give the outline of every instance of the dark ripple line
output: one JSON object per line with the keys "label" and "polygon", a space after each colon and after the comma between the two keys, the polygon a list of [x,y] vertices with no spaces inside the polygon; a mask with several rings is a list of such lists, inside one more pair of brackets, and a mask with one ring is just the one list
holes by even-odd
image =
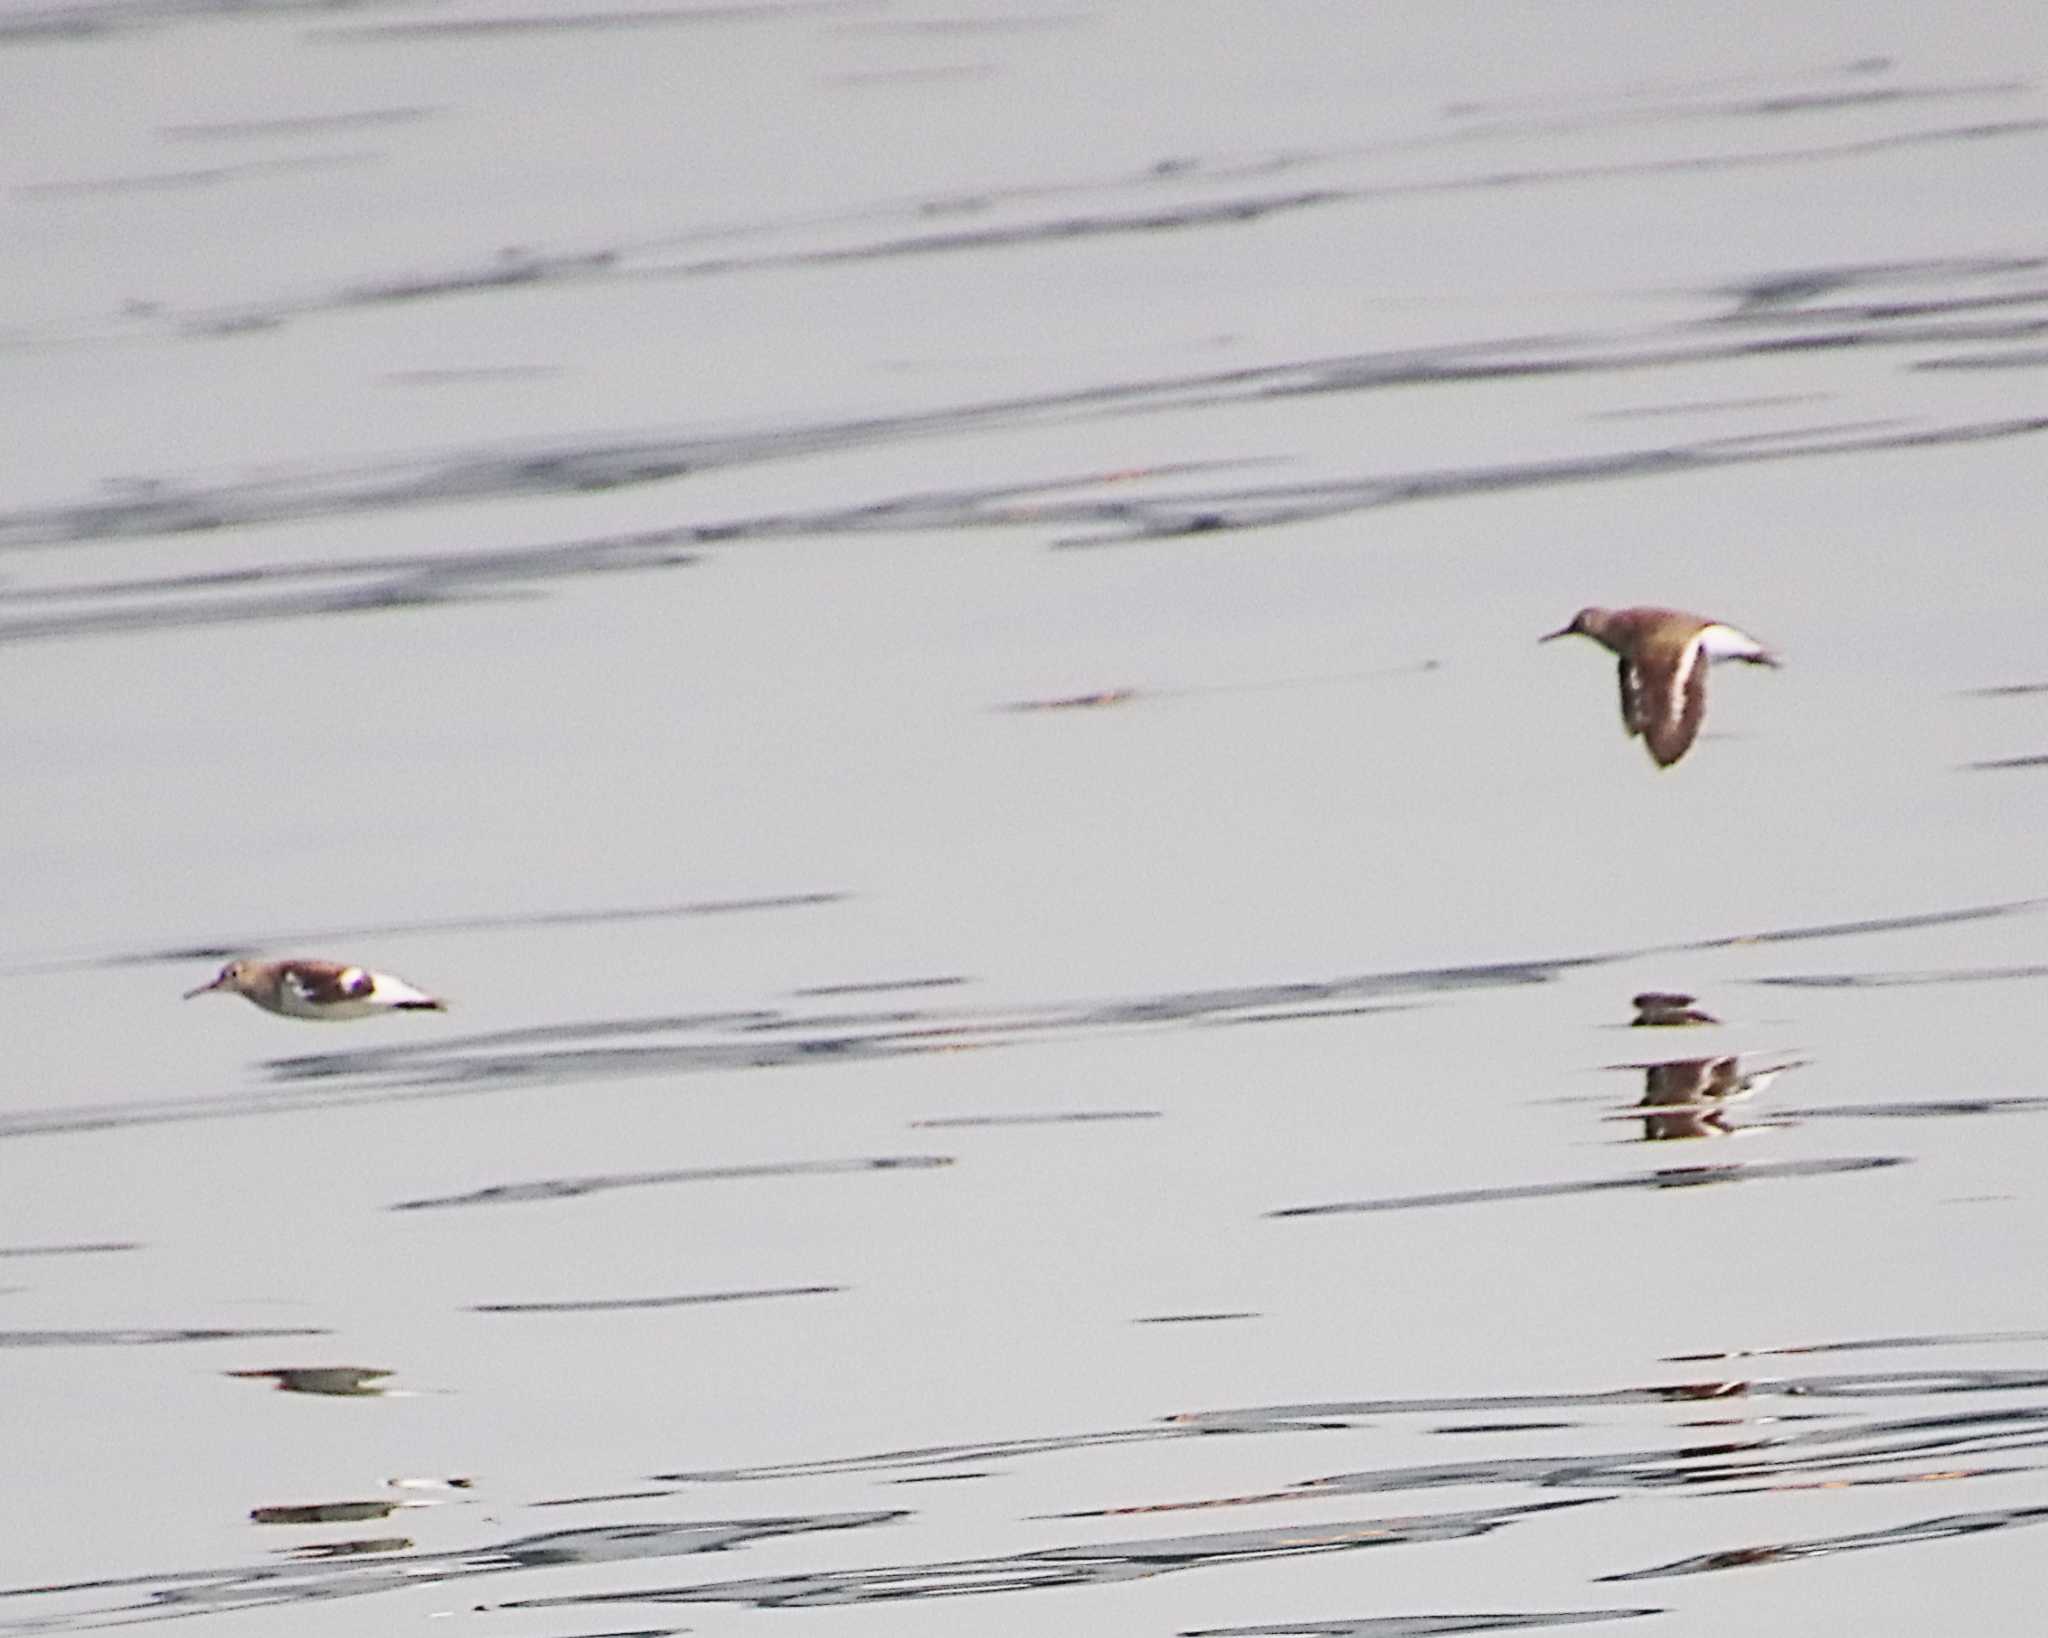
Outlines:
{"label": "dark ripple line", "polygon": [[954,1157],[931,1155],[890,1156],[677,1169],[636,1173],[602,1174],[496,1185],[462,1194],[400,1201],[385,1208],[392,1211],[415,1211],[467,1206],[524,1203],[569,1199],[624,1188],[694,1183],[929,1169],[952,1166]]}
{"label": "dark ripple line", "polygon": [[1668,1613],[1658,1606],[1567,1611],[1446,1614],[1336,1618],[1183,1630],[1178,1638],[1433,1638],[1450,1635],[1533,1629],[1637,1618]]}
{"label": "dark ripple line", "polygon": [[365,938],[627,924],[684,917],[736,914],[775,909],[808,908],[845,902],[851,895],[838,890],[611,908],[517,912],[262,933],[233,938],[216,936],[196,943],[166,946],[102,956],[47,958],[0,968],[0,978],[80,969],[227,959],[253,951],[296,945],[309,946]]}
{"label": "dark ripple line", "polygon": [[[1731,1437],[1715,1443],[1490,1459],[1387,1468],[1322,1476],[1263,1492],[1079,1510],[1052,1515],[1063,1519],[1090,1519],[1293,1502],[1319,1497],[1352,1496],[1455,1487],[1493,1486],[1741,1494],[1814,1476],[1866,1486],[1922,1482],[1925,1462],[1938,1462],[1947,1473],[1970,1460],[1973,1472],[1986,1471],[1974,1459],[1986,1453],[2038,1450],[2048,1445],[2048,1408],[2030,1406],[1802,1429],[1788,1435]],[[2030,1464],[1995,1471],[2026,1471]]]}
{"label": "dark ripple line", "polygon": [[1133,1121],[1163,1118],[1163,1111],[1143,1109],[1122,1110],[1087,1110],[1059,1112],[975,1115],[918,1119],[907,1123],[913,1129],[987,1128]]}
{"label": "dark ripple line", "polygon": [[[2048,1389],[2048,1370],[1967,1368],[1822,1373],[1803,1376],[1737,1378],[1604,1390],[1292,1402],[1212,1411],[1178,1413],[1165,1421],[1170,1428],[1206,1432],[1252,1432],[1353,1426],[1358,1419],[1401,1415],[1542,1410],[1710,1401],[1729,1398],[1878,1399],[1912,1395],[1999,1393]],[[2036,1419],[2048,1415],[2048,1407],[2017,1412]],[[1857,1430],[1848,1428],[1835,1436],[1852,1437]],[[715,1474],[672,1477],[725,1477]]]}
{"label": "dark ripple line", "polygon": [[[590,1042],[775,1020],[770,1013],[710,1014],[650,1019],[604,1019],[491,1032],[427,1043],[274,1059],[267,1067],[285,1085],[258,1099],[242,1094],[19,1110],[0,1116],[0,1138],[117,1129],[136,1125],[317,1111],[620,1077],[868,1060],[977,1046],[1018,1045],[1080,1031],[1208,1023],[1237,1012],[1355,997],[1441,994],[1548,983],[1569,972],[1649,956],[1758,943],[1787,942],[1926,928],[2036,912],[2048,900],[2030,899],[1536,960],[1379,972],[1310,982],[1270,983],[1105,1002],[1069,1001],[1005,1010],[934,1009],[921,1027],[869,1034],[744,1034],[735,1039],[594,1046]],[[570,1044],[536,1052],[487,1050],[550,1041]]]}
{"label": "dark ripple line", "polygon": [[377,163],[383,156],[376,152],[341,152],[278,157],[162,171],[33,182],[15,185],[10,191],[15,197],[28,199],[87,197],[111,194],[160,192],[218,186],[241,179],[280,173],[326,170]]}
{"label": "dark ripple line", "polygon": [[[0,45],[37,40],[83,39],[195,20],[240,20],[253,17],[303,18],[308,15],[371,8],[362,0],[90,0],[48,0],[42,3],[0,14]],[[776,20],[784,15],[805,15],[847,9],[847,0],[777,0],[771,4],[722,4],[696,8],[668,7],[654,13],[655,21],[727,23]],[[308,31],[313,40],[377,31],[378,25],[348,25]],[[516,24],[523,20],[515,16],[495,21]],[[633,18],[642,13],[597,14]],[[288,129],[298,122],[287,120],[275,123]],[[440,26],[460,30],[464,24],[457,22]],[[494,20],[480,19],[487,32]],[[549,22],[548,14],[539,14],[535,21]]]}
{"label": "dark ripple line", "polygon": [[283,1564],[267,1561],[212,1569],[172,1571],[36,1586],[0,1586],[0,1599],[137,1589],[144,1593],[142,1602],[110,1607],[127,1615],[129,1624],[274,1605],[300,1604],[515,1572],[606,1565],[733,1551],[757,1542],[794,1535],[865,1528],[908,1520],[908,1511],[892,1509],[801,1516],[600,1525],[505,1539],[470,1548],[412,1554],[381,1564],[344,1558]]}
{"label": "dark ripple line", "polygon": [[[177,322],[198,333],[227,334],[282,324],[292,317],[384,300],[480,293],[540,280],[699,278],[902,256],[995,250],[1116,235],[1182,230],[1253,221],[1272,213],[1309,207],[1603,181],[1623,177],[1722,172],[1852,159],[1904,148],[2032,135],[2048,125],[2036,117],[1894,132],[1839,143],[1508,170],[1493,168],[1462,176],[1261,193],[1161,208],[1149,205],[1069,214],[973,229],[903,234],[850,245],[728,254],[666,263],[649,259],[666,246],[691,243],[705,235],[683,235],[555,256],[502,253],[495,263],[435,277],[382,282],[321,296],[182,315]],[[1114,182],[997,189],[959,199],[923,199],[912,210],[917,216],[1031,200],[1060,200],[1147,183],[1220,183],[1267,177],[1308,164],[1359,156],[1338,150],[1220,166],[1167,166]],[[784,221],[738,230],[750,234],[814,225]],[[863,221],[904,212],[869,210],[826,219]],[[1803,295],[1807,287],[1794,275],[1774,282]]]}
{"label": "dark ripple line", "polygon": [[545,12],[438,20],[434,19],[328,27],[308,31],[314,41],[356,42],[395,39],[408,41],[463,40],[538,33],[543,34],[739,22],[772,21],[788,16],[849,10],[848,0],[777,0],[776,4],[736,4],[689,7],[652,7],[634,10]]}
{"label": "dark ripple line", "polygon": [[954,988],[966,985],[970,981],[963,976],[947,975],[923,978],[859,981],[803,987],[789,992],[794,996],[811,999],[890,993],[902,991]]}
{"label": "dark ripple line", "polygon": [[991,1557],[760,1577],[704,1585],[642,1588],[507,1601],[499,1609],[555,1608],[624,1602],[739,1603],[761,1608],[809,1608],[1120,1583],[1185,1569],[1479,1537],[1529,1517],[1606,1500],[1587,1497],[1460,1512],[1408,1515],[1345,1522],[1043,1548]]}
{"label": "dark ripple line", "polygon": [[[1350,1430],[1384,1418],[1476,1413],[1496,1418],[1542,1411],[1705,1405],[1734,1400],[1855,1401],[2036,1392],[2048,1387],[2048,1371],[2022,1368],[1815,1373],[1811,1375],[1713,1379],[1617,1389],[1298,1402],[1178,1413],[1138,1427],[917,1447],[740,1468],[660,1472],[649,1476],[657,1483],[718,1484],[846,1476],[931,1468],[960,1468],[1037,1456],[1218,1435],[1252,1436]],[[1777,1442],[1819,1447],[1918,1432],[1937,1434],[1944,1452],[1974,1429],[2036,1428],[2048,1421],[2048,1406],[2024,1404],[2007,1408],[1817,1429]],[[1584,1458],[1561,1456],[1531,1465],[1528,1460],[1397,1470],[1405,1484],[1432,1473],[1443,1482],[1463,1482],[1479,1469],[1520,1479],[1534,1471],[1577,1472],[1687,1457],[1661,1449],[1635,1452],[1604,1451]],[[1385,1475],[1343,1475],[1317,1483],[1332,1486],[1345,1479],[1385,1483]],[[1304,1499],[1312,1486],[1258,1499]],[[1764,1449],[1773,1441],[1752,1441],[1741,1448]]]}
{"label": "dark ripple line", "polygon": [[158,134],[167,140],[217,141],[266,140],[372,127],[415,123],[441,116],[447,109],[436,105],[398,105],[327,113],[238,120],[172,124],[158,127]]}
{"label": "dark ripple line", "polygon": [[69,1330],[0,1330],[0,1349],[13,1348],[110,1346],[145,1346],[209,1341],[322,1336],[332,1334],[326,1328],[208,1328],[186,1327],[178,1328],[85,1329]]}
{"label": "dark ripple line", "polygon": [[232,956],[246,950],[351,938],[581,926],[610,925],[688,917],[749,913],[766,910],[816,907],[844,902],[851,895],[837,891],[806,892],[591,910],[543,911],[431,919],[399,923],[369,924],[165,948],[110,959],[112,964],[167,962]]}
{"label": "dark ripple line", "polygon": [[1876,1170],[1909,1164],[1909,1156],[1867,1156],[1794,1161],[1745,1163],[1667,1169],[1624,1177],[1472,1189],[1274,1209],[1263,1214],[1270,1218],[1292,1218],[1490,1203],[1626,1190],[1692,1188],[1731,1183]]}
{"label": "dark ripple line", "polygon": [[[28,604],[96,600],[100,606],[0,621],[0,642],[22,642],[92,636],[115,636],[168,628],[187,629],[335,615],[364,614],[510,600],[530,583],[687,567],[698,558],[663,541],[625,542],[600,540],[511,552],[424,555],[411,559],[340,559],[311,564],[271,564],[240,570],[106,582],[84,587],[65,585],[0,592],[0,603]],[[231,519],[210,516],[205,504],[181,495],[167,503],[182,520],[171,532],[227,526]],[[187,597],[175,604],[132,604],[131,599],[167,593],[213,591],[213,597]],[[300,589],[250,590],[279,584]]]}
{"label": "dark ripple line", "polygon": [[2048,753],[1975,761],[1965,765],[1968,770],[1979,771],[2014,770],[2048,767]]}
{"label": "dark ripple line", "polygon": [[778,1298],[841,1293],[848,1288],[836,1285],[806,1285],[633,1298],[491,1303],[471,1305],[471,1312],[504,1314],[604,1312],[698,1306]]}
{"label": "dark ripple line", "polygon": [[2029,1506],[1944,1515],[1879,1530],[1743,1548],[1692,1556],[1640,1570],[1603,1575],[1594,1580],[1609,1583],[1669,1577],[1831,1556],[1840,1553],[1960,1538],[2002,1529],[2048,1523],[2048,1506]]}
{"label": "dark ripple line", "polygon": [[[1895,314],[1863,315],[1858,329],[1795,310],[1801,332],[1730,334],[1705,322],[1681,331],[1493,341],[1195,372],[725,436],[614,437],[528,447],[471,449],[259,479],[185,485],[138,483],[115,495],[0,514],[0,547],[159,534],[507,495],[580,492],[656,482],[735,465],[1088,416],[1116,416],[1305,393],[1370,391],[1570,373],[1601,373],[1820,350],[1975,339],[1953,324],[1908,324]],[[1293,521],[1416,499],[1770,459],[1907,447],[2032,430],[2025,422],[1985,422],[1855,439],[1793,434],[1629,451],[1614,456],[1402,477],[1368,477],[1270,490],[1266,521]],[[959,528],[975,522],[1023,521],[987,510],[1006,491],[992,488],[948,496],[897,498],[877,507],[835,507],[619,537],[621,549],[663,541],[675,547],[775,535],[833,533],[861,526]],[[2046,289],[2021,295],[1953,296],[1923,307],[1937,319],[1994,299],[2007,307],[2048,303]],[[547,275],[545,263],[519,263],[464,275],[461,284],[525,284]],[[1054,521],[1114,524],[1133,504],[1100,501],[1050,514]],[[1991,339],[2041,332],[2048,320],[2012,316],[1991,332]],[[429,283],[357,293],[354,299],[387,301],[432,292]],[[1150,504],[1152,531],[1166,530],[1174,504],[1185,515],[1199,500]],[[1046,517],[1042,494],[1024,517]],[[905,522],[906,507],[925,510],[923,521]],[[545,562],[546,546],[518,554]]]}
{"label": "dark ripple line", "polygon": [[2048,976],[2048,964],[2023,964],[2010,966],[1944,970],[1780,975],[1748,980],[1759,985],[1801,988],[1874,988],[2029,979]]}
{"label": "dark ripple line", "polygon": [[2030,1330],[1892,1335],[1825,1342],[1662,1356],[1665,1363],[1698,1363],[1753,1358],[1803,1356],[1844,1352],[1886,1351],[1965,1346],[2007,1345],[2048,1341],[2048,1331]]}
{"label": "dark ripple line", "polygon": [[2010,1095],[1969,1098],[1918,1100],[1783,1108],[1778,1113],[1786,1120],[1865,1119],[1931,1119],[2033,1113],[2048,1110],[2048,1095]]}

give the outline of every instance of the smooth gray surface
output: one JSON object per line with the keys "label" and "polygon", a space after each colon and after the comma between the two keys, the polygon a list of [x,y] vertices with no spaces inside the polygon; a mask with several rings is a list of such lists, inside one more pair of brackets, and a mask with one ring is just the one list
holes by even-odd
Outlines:
{"label": "smooth gray surface", "polygon": [[[1658,1632],[2023,1631],[2048,1591],[2027,1529],[1837,1551],[1869,1533],[2045,1505],[2032,1419],[2048,1415],[2038,1120],[2045,771],[1968,765],[2048,753],[2048,692],[1973,692],[2043,683],[2044,24],[2037,6],[1752,8],[874,4],[698,9],[444,5],[213,10],[82,6],[67,38],[0,11],[0,713],[8,887],[0,897],[0,1254],[0,1632],[288,1594],[241,1626],[317,1637],[449,1620],[492,1632],[1144,1633],[1453,1614],[1663,1609]],[[1697,606],[1781,647],[1783,672],[1719,671],[1701,743],[1664,774],[1619,735],[1608,655],[1533,641],[1586,602]],[[1497,1511],[1489,1534],[932,1601],[934,1564],[1134,1541]],[[452,1013],[327,1028],[176,996],[241,948],[370,962],[452,998]],[[1622,1061],[1757,1048],[1812,1060],[1733,1113],[1739,1139],[1641,1143]],[[769,1518],[820,1523],[718,1554],[507,1569],[502,1544],[563,1529]],[[1875,1156],[1890,1168],[1296,1217],[1287,1208]],[[757,1612],[743,1588],[693,1603],[499,1605],[880,1569],[872,1606]],[[1661,1452],[1669,1483],[1525,1471],[1256,1500],[1322,1476]],[[463,1474],[474,1489],[372,1525],[256,1526],[250,1508],[375,1497],[389,1477]],[[393,1395],[319,1399],[221,1373],[303,1363],[387,1367]],[[1177,1436],[1179,1413],[1410,1400],[1222,1437]],[[398,1536],[409,1546],[225,1592],[284,1548]],[[1729,1022],[1686,1032],[1623,1029],[1634,990],[1681,987]],[[1804,1545],[1780,1562],[1601,1585],[1698,1555]],[[1104,1109],[1155,1119],[967,1126],[917,1122]],[[1619,1389],[1735,1381],[1747,1396],[1599,1399]],[[1884,1347],[1683,1363],[1669,1356],[1861,1341]],[[550,1180],[613,1185],[556,1199],[458,1200]],[[992,1441],[941,1466],[829,1463]],[[144,1343],[179,1327],[325,1334]],[[1886,1434],[1885,1423],[1997,1412],[1974,1428]],[[1786,1395],[1770,1382],[1849,1374],[1860,1387]],[[322,1602],[380,1573],[423,1584]],[[1128,688],[1097,708],[1005,709]]]}

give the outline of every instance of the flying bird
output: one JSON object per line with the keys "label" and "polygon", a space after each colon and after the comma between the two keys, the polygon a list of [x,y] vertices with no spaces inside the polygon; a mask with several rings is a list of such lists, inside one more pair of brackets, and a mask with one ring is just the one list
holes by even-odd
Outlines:
{"label": "flying bird", "polygon": [[1705,711],[1707,671],[1711,662],[1731,659],[1775,668],[1781,661],[1758,641],[1734,627],[1685,612],[1653,607],[1606,608],[1586,607],[1565,626],[1542,637],[1542,642],[1576,634],[1593,638],[1618,656],[1621,708],[1627,734],[1642,737],[1653,760],[1662,768],[1678,762],[1695,740]]}
{"label": "flying bird", "polygon": [[327,1021],[354,1019],[397,1010],[446,1011],[445,1002],[398,978],[357,966],[319,960],[291,959],[271,961],[238,960],[227,962],[213,980],[185,993],[185,1000],[214,991],[241,995],[264,1009],[287,1017]]}

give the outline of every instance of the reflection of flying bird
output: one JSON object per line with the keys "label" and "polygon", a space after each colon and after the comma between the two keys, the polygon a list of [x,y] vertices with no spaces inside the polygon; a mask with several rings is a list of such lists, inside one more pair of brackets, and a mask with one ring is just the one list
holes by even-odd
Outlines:
{"label": "reflection of flying bird", "polygon": [[1631,1022],[1632,1027],[1662,1027],[1719,1024],[1718,1018],[1694,1006],[1695,997],[1687,994],[1651,991],[1637,994],[1631,999],[1637,1015]]}
{"label": "reflection of flying bird", "polygon": [[260,1007],[287,1017],[320,1020],[355,1019],[393,1010],[446,1010],[444,1002],[393,976],[354,966],[318,960],[293,959],[274,961],[235,960],[226,964],[212,981],[185,993],[186,999],[215,991],[242,995]]}
{"label": "reflection of flying bird", "polygon": [[1698,1104],[1648,1112],[1643,1115],[1643,1140],[1648,1141],[1672,1141],[1701,1138],[1734,1136],[1739,1129],[1719,1105]]}
{"label": "reflection of flying bird", "polygon": [[1591,607],[1581,609],[1567,625],[1540,640],[1547,641],[1572,634],[1592,637],[1618,656],[1622,717],[1629,736],[1641,735],[1653,760],[1661,767],[1676,763],[1694,741],[1704,714],[1707,669],[1712,661],[1732,659],[1774,667],[1781,662],[1760,643],[1738,629],[1685,612],[1653,607],[1610,609]]}
{"label": "reflection of flying bird", "polygon": [[1644,1139],[1652,1141],[1732,1135],[1739,1129],[1727,1119],[1726,1106],[1761,1092],[1778,1074],[1800,1065],[1804,1060],[1783,1061],[1744,1072],[1737,1054],[1613,1066],[1644,1071],[1644,1093],[1635,1107],[1644,1123]]}
{"label": "reflection of flying bird", "polygon": [[296,1366],[234,1370],[223,1373],[229,1377],[273,1380],[279,1391],[337,1396],[377,1396],[390,1391],[378,1384],[393,1373],[386,1369],[351,1366]]}

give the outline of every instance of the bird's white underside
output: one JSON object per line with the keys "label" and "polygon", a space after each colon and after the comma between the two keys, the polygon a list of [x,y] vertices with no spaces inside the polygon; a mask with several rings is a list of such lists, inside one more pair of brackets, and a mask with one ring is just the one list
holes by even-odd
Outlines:
{"label": "bird's white underside", "polygon": [[302,1019],[338,1021],[362,1017],[407,1004],[431,1003],[433,998],[396,977],[351,967],[340,975],[340,983],[346,988],[368,975],[372,987],[367,995],[339,1001],[326,1002],[314,1000],[296,974],[287,971],[278,987],[278,1011]]}
{"label": "bird's white underside", "polygon": [[1764,654],[1764,646],[1738,629],[1718,623],[1705,626],[1696,636],[1695,645],[1703,649],[1711,660],[1748,657]]}

